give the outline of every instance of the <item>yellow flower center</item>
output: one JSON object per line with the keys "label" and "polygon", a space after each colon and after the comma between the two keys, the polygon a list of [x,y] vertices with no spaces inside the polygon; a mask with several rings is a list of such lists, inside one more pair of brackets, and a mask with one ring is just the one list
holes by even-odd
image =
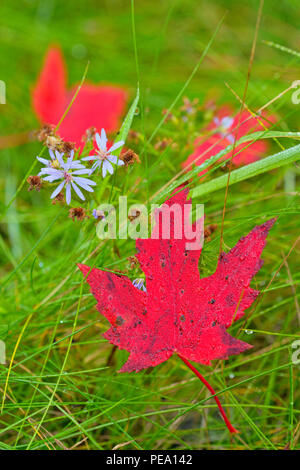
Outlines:
{"label": "yellow flower center", "polygon": [[56,159],[54,160],[53,160],[51,164],[52,168],[58,169],[60,166],[60,164],[58,160]]}

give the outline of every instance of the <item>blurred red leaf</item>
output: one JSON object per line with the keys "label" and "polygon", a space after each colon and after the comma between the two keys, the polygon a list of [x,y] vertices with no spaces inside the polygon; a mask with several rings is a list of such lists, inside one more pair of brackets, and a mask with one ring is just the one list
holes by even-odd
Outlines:
{"label": "blurred red leaf", "polygon": [[[235,115],[233,109],[228,106],[223,106],[218,112],[212,122],[208,125],[207,130],[211,135],[207,137],[196,139],[194,144],[195,148],[194,152],[188,157],[186,161],[182,164],[183,168],[189,167],[193,161],[198,167],[205,161],[218,153],[234,142],[235,138],[238,140],[244,136],[253,132],[264,130],[263,123],[266,128],[270,127],[271,123],[275,121],[275,117],[264,114],[259,120],[255,118],[247,111],[242,112],[241,116]],[[247,165],[261,158],[266,152],[269,144],[265,141],[259,140],[250,144],[250,142],[238,145],[235,149],[235,155],[231,161],[237,166]],[[231,151],[220,159],[224,161],[231,158]],[[204,174],[207,170],[205,170],[199,174]]]}
{"label": "blurred red leaf", "polygon": [[[82,138],[88,128],[95,127],[99,132],[103,127],[108,133],[118,130],[119,121],[125,109],[127,94],[125,90],[120,87],[109,85],[97,85],[85,83],[82,87],[76,99],[64,120],[60,126],[58,133],[64,140],[76,143],[78,147],[82,146]],[[60,48],[56,46],[51,46],[45,58],[44,64],[36,84],[32,91],[32,101],[33,107],[38,117],[42,123],[57,125],[59,121],[71,100],[76,90],[76,85],[67,91],[67,74],[66,65]]]}

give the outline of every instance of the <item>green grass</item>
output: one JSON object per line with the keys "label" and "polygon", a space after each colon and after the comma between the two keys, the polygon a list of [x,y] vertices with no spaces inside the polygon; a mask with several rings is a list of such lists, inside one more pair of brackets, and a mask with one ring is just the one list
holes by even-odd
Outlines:
{"label": "green grass", "polygon": [[[233,335],[254,345],[252,351],[208,367],[196,365],[214,388],[240,434],[232,439],[221,420],[215,403],[198,381],[176,356],[153,369],[131,374],[116,373],[128,356],[125,351],[112,352],[112,346],[101,337],[108,324],[95,309],[95,302],[75,265],[85,260],[100,268],[125,271],[131,280],[142,274],[138,268],[131,269],[127,258],[135,253],[134,240],[98,241],[94,219],[73,223],[66,208],[51,204],[48,190],[27,192],[26,176],[42,146],[36,142],[0,149],[1,220],[0,231],[1,268],[0,339],[6,342],[7,364],[0,366],[0,390],[6,394],[0,420],[0,449],[112,449],[117,446],[126,449],[265,449],[300,448],[300,415],[299,366],[291,363],[291,343],[300,337],[299,315],[299,244],[294,244],[299,234],[299,155],[296,146],[299,141],[299,106],[292,104],[290,91],[273,101],[267,110],[277,114],[278,122],[270,134],[255,136],[269,139],[271,164],[261,159],[249,172],[244,168],[237,170],[229,189],[224,226],[224,242],[227,250],[255,225],[273,216],[279,216],[263,254],[264,264],[251,285],[262,291],[258,300],[230,330]],[[140,133],[140,142],[127,142],[140,156],[142,162],[127,170],[119,169],[115,177],[105,179],[96,194],[97,202],[115,202],[120,194],[127,195],[129,203],[161,201],[172,188],[170,181],[181,171],[181,163],[191,153],[193,140],[209,116],[202,110],[195,120],[163,123],[161,111],[174,105],[174,113],[180,117],[181,94],[199,99],[200,104],[213,98],[219,104],[230,102],[238,111],[240,104],[225,83],[241,98],[244,91],[259,2],[178,0],[156,3],[148,0],[136,1],[133,16],[130,3],[119,0],[74,2],[11,0],[0,8],[0,77],[7,85],[7,105],[1,105],[1,136],[37,129],[39,125],[30,106],[30,88],[35,81],[46,49],[51,42],[60,42],[68,64],[69,84],[80,83],[89,59],[88,81],[120,83],[128,88],[132,103],[139,83],[140,91],[139,114],[134,117],[132,128]],[[289,87],[299,76],[298,1],[265,2],[246,102],[250,109],[259,109]],[[201,277],[214,272],[218,257],[227,174],[215,167],[203,184],[193,169],[188,178],[194,202],[205,203],[206,224],[215,223],[219,228],[205,244],[199,265]],[[159,151],[155,144],[166,136],[177,145]],[[210,43],[224,14],[223,23]],[[84,46],[78,56],[78,44]]]}

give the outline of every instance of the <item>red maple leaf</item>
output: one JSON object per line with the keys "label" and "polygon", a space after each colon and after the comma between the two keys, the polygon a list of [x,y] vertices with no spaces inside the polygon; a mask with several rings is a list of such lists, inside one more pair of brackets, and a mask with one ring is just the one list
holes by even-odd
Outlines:
{"label": "red maple leaf", "polygon": [[[263,114],[259,120],[255,119],[248,111],[244,111],[241,115],[234,116],[234,112],[232,108],[228,106],[223,106],[218,112],[211,123],[208,125],[207,130],[211,135],[206,138],[197,138],[194,144],[196,150],[188,157],[186,161],[182,164],[183,168],[189,167],[193,161],[198,166],[208,159],[223,150],[229,145],[250,133],[264,130],[262,122],[267,129],[275,119],[275,117]],[[259,159],[268,150],[268,144],[264,141],[256,141],[249,145],[250,142],[241,144],[235,148],[235,154],[232,160],[233,163],[238,166],[250,164]],[[231,151],[227,155],[223,156],[221,160],[227,160],[231,158]],[[208,171],[204,170],[200,175]]]}
{"label": "red maple leaf", "polygon": [[[127,94],[125,90],[119,87],[111,85],[103,86],[85,83],[82,87],[77,97],[59,128],[58,133],[64,140],[76,143],[78,147],[82,146],[82,137],[87,129],[94,127],[99,131],[103,128],[109,133],[117,130],[119,126],[119,120],[125,109]],[[67,76],[67,72],[65,62],[61,51],[59,47],[53,46],[49,48],[37,82],[32,92],[32,101],[33,107],[39,119],[44,123],[57,125],[59,121],[71,100],[77,88],[76,86],[69,90],[66,88]]]}
{"label": "red maple leaf", "polygon": [[[174,239],[174,218],[171,218],[170,239],[162,239],[160,224],[155,227],[150,239],[137,239],[136,244],[138,252],[137,257],[146,277],[146,292],[137,289],[128,278],[80,264],[78,265],[85,276],[98,303],[96,308],[110,321],[111,327],[103,336],[111,343],[130,352],[129,358],[119,372],[139,371],[150,366],[155,366],[169,359],[173,354],[177,354],[205,384],[214,395],[215,392],[196,369],[190,364],[189,360],[208,365],[215,359],[226,359],[231,355],[241,353],[252,346],[232,337],[226,330],[243,315],[245,311],[260,293],[249,286],[250,282],[262,265],[260,256],[265,245],[266,237],[275,220],[270,220],[256,227],[245,237],[240,240],[230,252],[221,254],[215,273],[207,278],[200,278],[198,264],[201,250],[186,250],[186,243],[190,243],[182,229],[182,239]],[[170,207],[174,204],[191,209],[191,203],[186,201],[187,190],[183,189],[165,203]],[[215,397],[221,412],[230,431],[236,432],[228,420],[217,397]],[[183,220],[188,223],[188,212]]]}

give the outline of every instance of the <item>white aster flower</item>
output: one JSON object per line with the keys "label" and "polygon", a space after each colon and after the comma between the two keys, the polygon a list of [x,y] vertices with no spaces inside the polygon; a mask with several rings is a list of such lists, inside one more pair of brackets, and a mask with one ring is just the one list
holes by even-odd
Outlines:
{"label": "white aster flower", "polygon": [[[86,200],[82,192],[79,188],[79,186],[83,189],[89,192],[93,192],[92,186],[97,184],[89,179],[77,175],[89,175],[91,171],[78,161],[73,161],[74,151],[71,151],[66,163],[63,158],[64,153],[55,152],[56,157],[55,161],[57,161],[54,167],[52,163],[55,160],[50,161],[38,158],[43,164],[48,165],[41,169],[39,176],[41,176],[43,180],[50,182],[62,180],[55,190],[53,192],[50,197],[52,199],[58,195],[65,186],[66,194],[66,201],[69,206],[71,199],[71,189],[73,188],[76,193],[81,200]],[[51,158],[52,158],[50,151],[49,151]]]}
{"label": "white aster flower", "polygon": [[[51,160],[48,160],[44,158],[40,157],[36,157],[40,162],[44,164],[46,168],[51,168],[58,169],[61,167],[63,159],[64,154],[65,153],[57,151],[56,149],[54,153],[52,149],[49,149],[49,153]],[[81,161],[76,161],[74,162],[73,163],[73,168],[81,168],[84,166],[79,162]],[[74,151],[73,149],[70,153],[70,157],[73,159],[74,155]],[[44,167],[41,171],[41,172],[46,169]]]}
{"label": "white aster flower", "polygon": [[228,133],[229,130],[232,126],[234,122],[233,118],[229,116],[226,116],[221,119],[217,117],[213,118],[216,125],[220,128],[220,134],[224,137],[232,144],[234,143],[235,139],[232,133]]}
{"label": "white aster flower", "polygon": [[95,136],[98,149],[96,151],[96,155],[94,155],[83,158],[83,160],[88,161],[95,161],[92,167],[91,172],[95,171],[98,167],[100,169],[102,166],[102,174],[103,178],[106,176],[107,172],[112,175],[114,171],[113,164],[121,166],[125,164],[118,156],[112,155],[112,152],[124,145],[124,141],[120,141],[114,144],[107,150],[107,139],[106,134],[104,128],[101,131],[101,137],[97,132]]}
{"label": "white aster flower", "polygon": [[146,292],[146,288],[144,284],[144,279],[142,278],[138,278],[134,280],[133,280],[132,284],[134,284],[132,285],[140,290],[144,290],[142,291]]}

